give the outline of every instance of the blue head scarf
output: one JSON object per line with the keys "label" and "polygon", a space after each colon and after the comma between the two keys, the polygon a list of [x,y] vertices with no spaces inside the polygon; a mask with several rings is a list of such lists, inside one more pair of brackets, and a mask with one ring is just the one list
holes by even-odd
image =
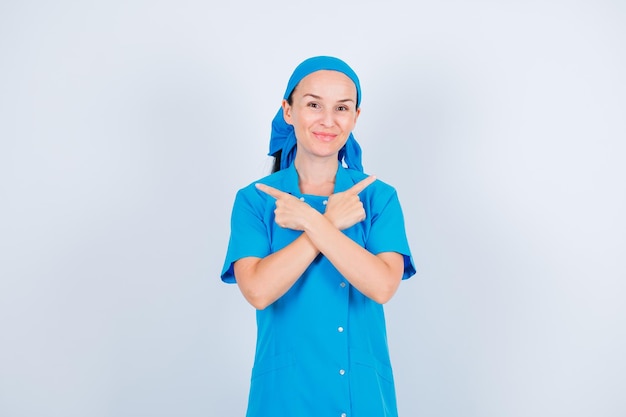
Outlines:
{"label": "blue head scarf", "polygon": [[[297,66],[290,78],[283,98],[287,99],[301,80],[308,75],[319,70],[332,70],[340,72],[346,75],[354,82],[357,92],[357,109],[360,105],[361,93],[359,80],[355,72],[343,61],[337,58],[326,56],[318,56],[306,60]],[[274,155],[278,150],[282,151],[280,165],[281,170],[288,167],[293,163],[296,153],[296,140],[294,128],[284,120],[282,107],[280,108],[272,122],[272,129],[270,143],[269,155]],[[339,152],[338,156],[339,162],[344,161],[348,167],[362,172],[361,149],[351,132],[346,143]]]}

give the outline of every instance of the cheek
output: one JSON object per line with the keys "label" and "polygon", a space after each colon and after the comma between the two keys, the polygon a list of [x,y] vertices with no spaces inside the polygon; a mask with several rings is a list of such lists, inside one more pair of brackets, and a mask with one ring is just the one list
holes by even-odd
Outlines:
{"label": "cheek", "polygon": [[315,119],[315,115],[310,112],[304,111],[299,111],[301,112],[294,113],[292,116],[292,120],[297,124],[301,125],[305,125],[310,123]]}
{"label": "cheek", "polygon": [[350,128],[350,129],[354,127],[356,123],[357,117],[355,114],[351,114],[343,117],[340,120],[341,125],[345,128]]}

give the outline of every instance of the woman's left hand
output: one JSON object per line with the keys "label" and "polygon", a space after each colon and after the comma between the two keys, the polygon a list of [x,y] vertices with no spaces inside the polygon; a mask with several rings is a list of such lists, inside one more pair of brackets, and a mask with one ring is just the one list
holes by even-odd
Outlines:
{"label": "woman's left hand", "polygon": [[362,221],[366,218],[366,212],[358,194],[366,188],[376,180],[376,176],[369,176],[356,184],[346,191],[335,193],[328,197],[325,216],[334,226],[340,230],[344,230]]}
{"label": "woman's left hand", "polygon": [[257,183],[256,188],[276,199],[275,217],[275,221],[280,227],[294,230],[303,231],[307,222],[311,215],[317,214],[317,211],[307,204],[296,197],[290,194],[264,184]]}

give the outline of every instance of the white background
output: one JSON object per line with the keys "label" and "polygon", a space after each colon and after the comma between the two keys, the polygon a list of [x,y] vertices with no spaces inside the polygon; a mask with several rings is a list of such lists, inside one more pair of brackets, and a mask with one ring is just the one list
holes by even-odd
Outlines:
{"label": "white background", "polygon": [[269,173],[268,142],[271,122],[293,68],[308,56],[327,54],[342,57],[360,74],[363,90],[362,112],[355,133],[364,150],[364,168],[397,188],[405,213],[409,239],[419,271],[385,307],[401,417],[625,416],[626,412],[626,264],[626,167],[626,3],[619,1],[316,1],[211,2],[207,1],[5,1],[0,2],[0,417],[244,416],[255,337],[254,312],[236,288],[219,280],[229,234],[230,209],[236,190]]}

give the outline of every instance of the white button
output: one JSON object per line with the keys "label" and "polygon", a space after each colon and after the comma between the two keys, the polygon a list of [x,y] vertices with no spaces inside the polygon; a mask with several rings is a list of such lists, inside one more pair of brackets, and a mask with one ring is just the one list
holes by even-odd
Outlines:
{"label": "white button", "polygon": [[344,375],[345,374],[345,370],[343,369],[342,368],[339,372],[340,375]]}
{"label": "white button", "polygon": [[299,201],[305,201],[305,198],[303,197],[298,198],[301,200]]}
{"label": "white button", "polygon": [[344,331],[344,328],[340,326],[339,328],[338,326],[338,332],[340,332],[340,333]]}
{"label": "white button", "polygon": [[323,203],[323,205],[327,205],[328,201],[326,200],[324,200]]}
{"label": "white button", "polygon": [[346,285],[346,283],[345,282],[341,282],[340,285],[343,289]]}
{"label": "white button", "polygon": [[341,417],[347,417],[347,414],[345,413],[341,413]]}

